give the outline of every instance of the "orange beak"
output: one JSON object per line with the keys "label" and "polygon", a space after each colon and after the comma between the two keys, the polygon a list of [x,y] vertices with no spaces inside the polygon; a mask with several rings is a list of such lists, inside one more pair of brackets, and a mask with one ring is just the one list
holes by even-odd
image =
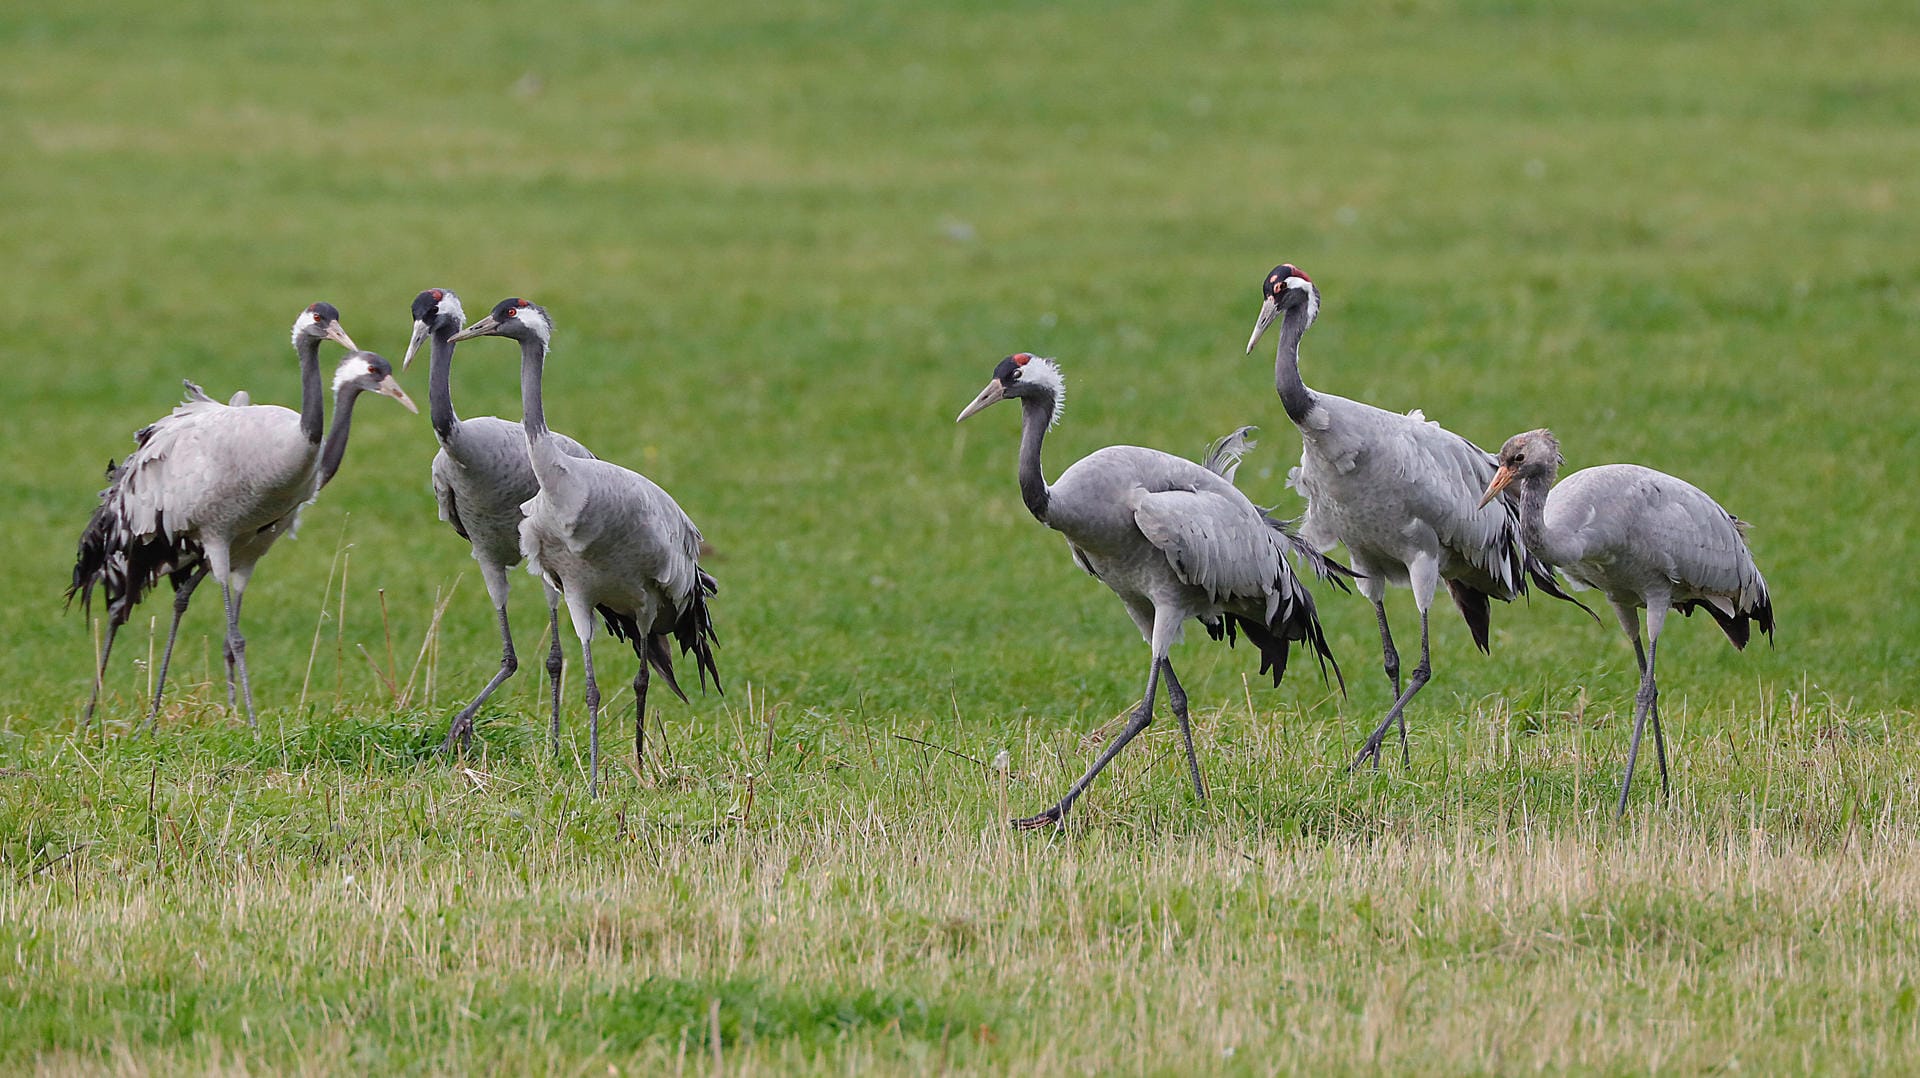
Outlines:
{"label": "orange beak", "polygon": [[1501,465],[1496,472],[1479,502],[1477,507],[1484,507],[1500,494],[1516,477],[1516,473],[1510,466]]}

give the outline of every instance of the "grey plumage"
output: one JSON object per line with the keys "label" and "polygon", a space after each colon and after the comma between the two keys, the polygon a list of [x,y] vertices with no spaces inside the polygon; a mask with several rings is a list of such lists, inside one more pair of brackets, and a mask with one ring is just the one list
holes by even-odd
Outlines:
{"label": "grey plumage", "polygon": [[323,397],[317,360],[320,340],[331,339],[353,349],[332,305],[318,302],[301,312],[292,333],[302,372],[303,404],[299,413],[279,406],[221,405],[189,382],[186,401],[136,435],[136,450],[109,472],[109,484],[80,539],[68,600],[78,595],[88,611],[96,588],[104,595],[109,624],[85,718],[90,720],[116,633],[146,592],[164,576],[175,586],[174,612],[148,723],[157,716],[178,627],[194,589],[209,573],[221,586],[227,613],[227,631],[223,649],[228,666],[230,707],[236,678],[252,723],[257,725],[238,622],[241,603],[255,565],[279,537],[295,530],[299,512],[334,474],[344,456],[354,398],[369,388],[414,407],[392,378],[386,361],[373,353],[350,351],[335,374],[335,424],[322,445]]}
{"label": "grey plumage", "polygon": [[[1773,612],[1769,591],[1745,541],[1745,525],[1700,489],[1671,475],[1633,464],[1604,465],[1581,470],[1555,484],[1562,458],[1552,432],[1540,429],[1513,436],[1503,447],[1483,501],[1517,483],[1524,537],[1533,551],[1579,586],[1596,589],[1607,597],[1634,649],[1642,681],[1636,697],[1635,726],[1617,812],[1624,812],[1644,726],[1651,714],[1664,794],[1668,787],[1665,744],[1657,706],[1655,671],[1658,639],[1669,611],[1707,610],[1737,649],[1744,649],[1755,625],[1772,640]],[[1638,610],[1646,610],[1647,644],[1642,650]]]}
{"label": "grey plumage", "polygon": [[519,543],[531,571],[562,592],[581,645],[590,721],[590,792],[597,797],[599,691],[593,663],[592,641],[597,613],[617,639],[629,641],[641,661],[634,682],[636,763],[644,768],[644,715],[651,672],[657,671],[676,695],[686,699],[673,674],[671,642],[694,656],[703,689],[709,674],[721,689],[711,650],[716,638],[706,599],[717,592],[717,582],[697,565],[701,536],[691,520],[662,488],[635,472],[603,460],[569,455],[545,424],[541,389],[543,366],[551,335],[551,321],[543,308],[516,297],[497,304],[492,313],[451,338],[453,343],[488,334],[512,337],[521,343],[523,428],[539,492],[524,504]]}
{"label": "grey plumage", "polygon": [[[509,570],[521,562],[520,531],[523,504],[533,499],[540,488],[528,454],[526,434],[521,424],[490,416],[461,419],[454,411],[450,387],[454,337],[466,322],[457,293],[436,287],[419,293],[412,305],[413,333],[402,366],[409,366],[421,342],[430,338],[429,412],[440,448],[431,465],[431,478],[439,514],[469,545],[496,613],[502,640],[501,666],[478,694],[451,719],[442,750],[470,741],[475,713],[499,686],[518,669],[508,616]],[[542,579],[549,615],[549,645],[546,666],[550,681],[552,749],[559,754],[560,682],[563,666],[557,614],[560,594]],[[549,431],[554,446],[565,456],[588,459],[594,456],[574,439]]]}
{"label": "grey plumage", "polygon": [[1003,398],[1022,401],[1023,423],[1018,475],[1023,499],[1036,519],[1065,536],[1075,563],[1107,585],[1121,600],[1152,651],[1147,689],[1128,726],[1056,804],[1041,814],[1014,821],[1015,827],[1032,828],[1059,822],[1088,784],[1132,738],[1150,723],[1160,680],[1164,676],[1172,709],[1180,725],[1196,795],[1205,798],[1187,711],[1186,698],[1167,657],[1189,617],[1200,621],[1214,639],[1246,637],[1261,651],[1262,669],[1279,685],[1293,643],[1304,642],[1339,675],[1316,615],[1313,599],[1287,563],[1288,542],[1280,523],[1264,515],[1226,478],[1249,445],[1244,429],[1215,445],[1202,465],[1156,450],[1130,446],[1104,447],[1073,464],[1049,486],[1040,467],[1041,442],[1064,400],[1064,383],[1053,361],[1020,352],[1001,361],[988,385],[958,417],[962,421]]}
{"label": "grey plumage", "polygon": [[[1528,592],[1529,580],[1547,594],[1573,602],[1554,582],[1550,570],[1529,554],[1520,533],[1517,505],[1507,499],[1490,508],[1476,504],[1495,467],[1493,455],[1415,412],[1404,415],[1307,388],[1298,371],[1299,340],[1318,314],[1319,293],[1306,274],[1287,263],[1272,270],[1263,283],[1263,306],[1247,347],[1249,354],[1276,315],[1282,320],[1274,374],[1283,407],[1302,435],[1302,460],[1288,480],[1308,501],[1301,535],[1310,546],[1323,551],[1344,542],[1361,591],[1375,608],[1386,673],[1395,694],[1394,702],[1353,763],[1377,759],[1384,737],[1398,723],[1404,761],[1407,757],[1404,712],[1410,701],[1430,679],[1428,611],[1440,581],[1444,582],[1483,653],[1489,649],[1489,600],[1509,601]],[[1421,659],[1404,686],[1384,607],[1385,590],[1388,584],[1411,588],[1421,620]]]}

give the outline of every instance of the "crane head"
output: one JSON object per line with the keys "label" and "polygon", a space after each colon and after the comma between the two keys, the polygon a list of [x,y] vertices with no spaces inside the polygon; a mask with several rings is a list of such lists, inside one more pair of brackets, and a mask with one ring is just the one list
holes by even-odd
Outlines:
{"label": "crane head", "polygon": [[521,340],[536,339],[544,345],[550,342],[552,325],[545,309],[527,300],[517,297],[503,300],[495,306],[489,315],[470,325],[451,338],[454,343],[485,335],[505,336]]}
{"label": "crane head", "polygon": [[1515,435],[1506,441],[1496,458],[1498,467],[1479,503],[1483,508],[1515,480],[1544,476],[1551,482],[1563,462],[1557,440],[1550,430],[1542,428]]}
{"label": "crane head", "polygon": [[1295,307],[1304,306],[1308,325],[1317,316],[1318,294],[1309,276],[1290,263],[1275,267],[1264,279],[1262,288],[1263,304],[1246,348],[1250,354],[1276,315]]}
{"label": "crane head", "polygon": [[337,367],[333,382],[334,393],[338,394],[347,389],[356,395],[361,392],[370,391],[395,399],[410,412],[417,413],[417,407],[395,380],[392,369],[388,361],[376,353],[356,350],[348,353]]}
{"label": "crane head", "polygon": [[299,348],[303,339],[332,339],[352,352],[358,348],[341,326],[339,312],[331,303],[315,302],[301,312],[292,328],[292,336],[294,347]]}
{"label": "crane head", "polygon": [[450,335],[458,332],[465,323],[464,312],[457,294],[447,289],[431,288],[421,292],[413,302],[411,310],[413,321],[412,335],[403,359],[403,370],[408,369],[419,346],[430,334],[443,333]]}
{"label": "crane head", "polygon": [[962,421],[1005,398],[1048,398],[1053,405],[1049,426],[1056,422],[1064,407],[1065,387],[1060,371],[1052,360],[1024,352],[1008,355],[996,367],[989,383],[959,415],[955,422]]}

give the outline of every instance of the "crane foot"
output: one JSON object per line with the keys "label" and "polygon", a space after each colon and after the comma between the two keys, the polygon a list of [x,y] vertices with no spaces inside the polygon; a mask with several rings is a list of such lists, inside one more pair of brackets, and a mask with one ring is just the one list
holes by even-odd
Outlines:
{"label": "crane foot", "polygon": [[1065,813],[1061,807],[1056,805],[1045,812],[1031,817],[1013,819],[1010,824],[1017,830],[1035,830],[1050,826],[1061,826]]}

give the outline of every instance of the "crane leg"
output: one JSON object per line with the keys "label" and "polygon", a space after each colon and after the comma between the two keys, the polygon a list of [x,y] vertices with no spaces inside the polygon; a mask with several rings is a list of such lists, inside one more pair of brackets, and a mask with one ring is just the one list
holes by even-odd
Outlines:
{"label": "crane leg", "polygon": [[175,590],[172,621],[155,682],[155,689],[150,712],[144,728],[150,730],[156,727],[167,677],[180,623],[187,609],[194,591],[207,575],[206,569],[202,568],[191,575]]}
{"label": "crane leg", "polygon": [[464,749],[471,743],[475,715],[480,707],[502,683],[517,671],[517,657],[513,646],[510,624],[506,608],[504,604],[496,609],[502,637],[502,658],[498,670],[475,698],[451,720],[448,732],[441,748],[441,752],[451,752],[456,742]]}
{"label": "crane leg", "polygon": [[551,741],[553,753],[556,759],[560,756],[561,700],[562,679],[564,662],[558,620],[559,593],[549,586],[547,592],[550,615],[550,646],[546,662],[546,670],[549,676],[551,701]]}
{"label": "crane leg", "polygon": [[644,740],[644,720],[646,700],[651,676],[649,664],[643,654],[639,668],[632,683],[635,699],[635,743],[637,768],[643,773],[645,769]]}
{"label": "crane leg", "polygon": [[[1634,728],[1620,797],[1616,812],[1616,820],[1624,816],[1644,728],[1648,715],[1656,711],[1658,694],[1655,667],[1657,656],[1657,640],[1668,609],[1666,602],[1650,601],[1648,605],[1648,644],[1640,688],[1636,694],[1636,707]],[[1667,788],[1664,746],[1660,745],[1659,754],[1664,792]],[[1636,638],[1636,654],[1639,642]],[[1663,740],[1657,734],[1656,741]]]}
{"label": "crane leg", "polygon": [[[1151,723],[1153,706],[1164,654],[1156,654],[1151,663],[1146,695],[1134,712],[1130,723],[1054,806],[1037,815],[1013,820],[1012,826],[1023,831],[1061,823],[1067,811],[1088,785],[1127,744]],[[1156,638],[1160,634],[1156,625]]]}
{"label": "crane leg", "polygon": [[245,702],[250,726],[257,729],[258,723],[245,660],[245,641],[239,629],[239,612],[241,596],[228,582],[221,584],[228,615],[228,643]]}
{"label": "crane leg", "polygon": [[1384,669],[1392,687],[1396,700],[1402,691],[1402,685],[1399,658],[1389,627],[1383,599],[1374,601],[1378,629],[1380,634]]}
{"label": "crane leg", "polygon": [[121,623],[110,616],[108,628],[99,657],[90,697],[83,714],[83,729],[90,726],[104,682],[104,673]]}
{"label": "crane leg", "polygon": [[1159,667],[1166,682],[1169,704],[1177,719],[1183,736],[1190,773],[1197,799],[1204,801],[1208,798],[1198,763],[1187,710],[1187,697],[1174,672],[1169,659],[1162,659]]}
{"label": "crane leg", "polygon": [[1364,763],[1371,761],[1377,767],[1381,745],[1390,730],[1399,725],[1404,762],[1410,764],[1410,755],[1406,749],[1404,712],[1411,700],[1430,681],[1429,621],[1427,608],[1420,609],[1421,631],[1421,655],[1419,663],[1410,674],[1406,688],[1397,698],[1388,712],[1349,767],[1349,772],[1356,771]]}

